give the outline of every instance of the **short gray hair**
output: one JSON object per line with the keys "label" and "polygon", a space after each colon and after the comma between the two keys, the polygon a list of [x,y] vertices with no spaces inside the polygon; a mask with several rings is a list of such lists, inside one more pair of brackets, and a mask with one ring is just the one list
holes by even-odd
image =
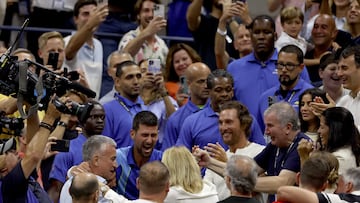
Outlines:
{"label": "short gray hair", "polygon": [[265,110],[264,115],[265,116],[271,113],[275,113],[276,116],[281,125],[284,126],[288,124],[288,123],[292,124],[292,130],[294,130],[295,131],[300,129],[299,120],[298,115],[295,110],[289,103],[285,102],[279,102],[272,105],[267,109]]}
{"label": "short gray hair", "polygon": [[100,135],[94,135],[87,139],[82,148],[82,151],[83,161],[90,161],[91,159],[97,151],[98,152],[104,150],[104,146],[108,145],[116,147],[117,146],[115,141],[111,138],[106,136]]}
{"label": "short gray hair", "polygon": [[227,163],[225,174],[227,176],[231,179],[230,182],[232,188],[242,194],[251,194],[253,191],[255,187],[258,175],[257,170],[257,166],[253,159],[247,156],[239,155],[234,155],[229,158],[229,159]]}
{"label": "short gray hair", "polygon": [[355,167],[357,168],[351,168],[345,171],[341,176],[342,176],[345,183],[351,182],[353,185],[353,190],[360,190],[360,178],[359,180],[360,174],[360,167]]}

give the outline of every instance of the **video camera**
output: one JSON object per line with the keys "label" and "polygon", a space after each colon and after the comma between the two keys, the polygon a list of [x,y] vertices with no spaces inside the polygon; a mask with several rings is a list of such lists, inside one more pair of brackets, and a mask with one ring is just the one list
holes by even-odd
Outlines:
{"label": "video camera", "polygon": [[9,135],[20,136],[23,128],[24,128],[24,123],[22,118],[14,118],[6,117],[3,112],[2,115],[0,117],[0,133],[8,134]]}
{"label": "video camera", "polygon": [[[18,98],[18,108],[24,119],[25,117],[22,109],[21,109],[23,100],[27,102],[34,107],[34,109],[46,110],[51,96],[55,93],[59,96],[65,95],[66,90],[73,89],[82,93],[92,98],[96,97],[96,93],[89,89],[84,87],[78,83],[72,81],[66,77],[60,75],[50,70],[46,67],[36,62],[26,59],[23,61],[18,61],[17,57],[11,56],[12,45],[10,46],[6,53],[0,56],[0,93],[12,97]],[[28,70],[30,65],[35,65],[37,69],[42,69],[45,73],[40,76]],[[14,43],[15,44],[18,40],[25,26],[27,26],[29,20],[26,19]],[[31,113],[28,114],[35,113],[32,109]],[[64,74],[67,74],[66,70]]]}
{"label": "video camera", "polygon": [[91,102],[88,102],[84,104],[80,104],[76,102],[72,101],[71,102],[71,106],[69,109],[64,103],[60,101],[58,97],[55,97],[52,101],[55,106],[60,112],[73,115],[76,115],[81,123],[85,122],[88,117],[89,117],[90,113],[94,106]]}

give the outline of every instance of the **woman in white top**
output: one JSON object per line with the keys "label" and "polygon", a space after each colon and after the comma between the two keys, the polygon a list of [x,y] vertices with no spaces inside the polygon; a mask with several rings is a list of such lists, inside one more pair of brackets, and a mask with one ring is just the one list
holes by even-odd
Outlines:
{"label": "woman in white top", "polygon": [[195,159],[187,148],[180,146],[179,147],[175,146],[167,149],[164,153],[162,158],[162,162],[167,166],[170,174],[170,190],[164,202],[167,203],[186,203],[201,202],[214,203],[219,201],[215,185],[207,181],[202,180],[200,169]]}
{"label": "woman in white top", "polygon": [[320,127],[318,131],[320,140],[321,140],[322,148],[330,152],[335,155],[339,162],[339,174],[344,173],[347,169],[352,168],[359,166],[360,146],[360,134],[357,128],[354,123],[354,119],[352,114],[346,108],[340,107],[335,107],[327,109],[323,112],[320,118]]}

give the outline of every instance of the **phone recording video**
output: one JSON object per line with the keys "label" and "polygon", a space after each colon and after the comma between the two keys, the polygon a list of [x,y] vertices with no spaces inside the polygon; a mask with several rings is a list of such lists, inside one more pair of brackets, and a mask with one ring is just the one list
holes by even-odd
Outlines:
{"label": "phone recording video", "polygon": [[161,71],[161,63],[160,59],[149,59],[148,62],[148,72],[150,72],[154,74],[160,73]]}
{"label": "phone recording video", "polygon": [[165,18],[165,6],[161,4],[155,4],[154,7],[154,17],[157,16],[161,16],[161,17]]}
{"label": "phone recording video", "polygon": [[57,70],[59,68],[57,68],[59,53],[55,52],[49,52],[47,65],[51,65],[53,69],[53,70]]}

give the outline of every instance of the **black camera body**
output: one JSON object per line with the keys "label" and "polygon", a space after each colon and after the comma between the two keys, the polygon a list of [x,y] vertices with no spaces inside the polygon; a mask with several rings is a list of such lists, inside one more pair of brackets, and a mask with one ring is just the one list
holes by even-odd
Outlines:
{"label": "black camera body", "polygon": [[0,116],[0,132],[6,134],[17,136],[21,136],[22,129],[24,128],[24,123],[22,118],[11,118],[4,116],[6,115],[1,115],[3,116]]}
{"label": "black camera body", "polygon": [[92,103],[88,102],[84,104],[78,104],[77,102],[71,101],[71,108],[68,108],[64,103],[60,101],[58,97],[56,97],[53,99],[53,103],[58,110],[63,113],[69,114],[77,116],[79,121],[82,123],[84,123],[89,116],[91,111],[92,110],[94,106]]}

